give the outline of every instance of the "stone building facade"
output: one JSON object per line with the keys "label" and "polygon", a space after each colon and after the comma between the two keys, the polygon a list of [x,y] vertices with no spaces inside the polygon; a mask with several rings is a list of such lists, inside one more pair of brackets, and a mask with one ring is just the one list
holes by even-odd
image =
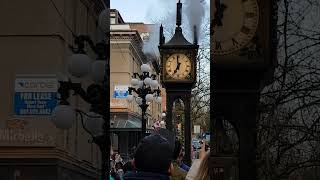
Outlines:
{"label": "stone building facade", "polygon": [[[133,23],[125,23],[120,14],[117,10],[111,10],[111,38],[110,42],[111,46],[110,54],[111,64],[111,78],[110,83],[111,92],[114,92],[121,88],[126,89],[130,86],[131,78],[132,80],[133,73],[141,73],[140,66],[145,63],[149,64],[152,69],[152,73],[157,75],[158,81],[160,83],[159,74],[159,58],[156,54],[150,55],[146,55],[143,50],[144,43],[143,36],[148,30],[148,25],[141,23],[137,26],[133,26]],[[141,110],[135,101],[128,103],[124,97],[118,97],[111,93],[111,106],[110,115],[112,122],[112,132],[114,132],[113,139],[113,149],[121,154],[125,157],[129,156],[131,148],[137,145],[140,138],[141,126]],[[151,102],[147,111],[147,129],[152,130],[153,123],[161,118],[162,106],[154,102]],[[164,96],[162,90],[162,98]]]}
{"label": "stone building facade", "polygon": [[[39,85],[50,86],[52,93],[57,89],[57,81],[61,75],[67,76],[67,59],[71,52],[68,46],[74,44],[71,31],[75,34],[88,34],[94,42],[98,41],[99,35],[97,27],[97,20],[100,13],[105,7],[104,0],[31,0],[27,1],[13,0],[5,0],[0,2],[0,20],[3,24],[0,29],[1,74],[0,79],[1,84],[0,117],[0,180],[38,180],[42,179],[51,180],[90,180],[97,179],[97,169],[99,165],[99,151],[95,145],[88,143],[89,135],[83,130],[80,121],[76,121],[70,130],[58,130],[50,121],[51,110],[56,104],[50,94],[50,108],[45,111],[23,111],[18,106],[21,100],[17,100],[17,92],[22,84],[35,82]],[[71,100],[71,104],[87,111],[88,105],[79,98],[74,96]],[[82,84],[88,84],[92,82],[88,77]],[[40,104],[35,105],[27,105],[41,108]],[[89,56],[94,54],[89,51]],[[29,91],[25,87],[23,91]],[[49,105],[44,102],[43,106]],[[36,97],[40,99],[46,97]]]}

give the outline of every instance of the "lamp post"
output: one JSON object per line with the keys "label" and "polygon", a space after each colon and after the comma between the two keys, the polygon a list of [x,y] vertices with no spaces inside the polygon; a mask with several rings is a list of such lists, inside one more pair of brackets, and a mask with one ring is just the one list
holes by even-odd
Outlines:
{"label": "lamp post", "polygon": [[[110,91],[109,86],[110,82],[109,73],[110,75],[109,53],[110,55],[109,33],[110,29],[109,22],[109,12],[108,9],[102,11],[99,17],[99,27],[106,36],[104,40],[95,44],[93,42],[89,36],[85,35],[74,36],[74,42],[77,47],[70,47],[73,53],[69,59],[68,70],[73,77],[81,78],[90,73],[95,83],[88,86],[86,91],[79,82],[72,82],[70,79],[66,81],[59,81],[60,86],[58,90],[60,97],[58,98],[59,104],[54,110],[52,116],[52,121],[58,129],[67,129],[71,128],[73,123],[76,119],[76,112],[80,115],[82,125],[85,131],[89,133],[91,136],[90,142],[96,144],[99,148],[101,152],[101,180],[105,180],[109,179],[109,172],[110,166],[109,162],[110,152],[110,116],[109,118],[110,110]],[[72,108],[68,100],[71,90],[74,92],[73,95],[78,95],[90,105],[90,112],[86,113],[76,108]],[[84,50],[85,43],[88,43],[90,47],[95,53],[97,55],[97,59],[93,62]]]}
{"label": "lamp post", "polygon": [[[150,103],[154,100],[155,102],[159,104],[161,103],[161,99],[159,85],[158,81],[156,79],[156,75],[154,74],[150,74],[151,69],[149,65],[145,64],[142,64],[141,67],[142,74],[134,73],[131,82],[132,87],[128,87],[129,94],[127,97],[128,102],[133,102],[131,101],[135,100],[141,109],[142,113],[142,125],[141,130],[142,130],[141,135],[143,138],[146,134],[146,119],[145,117],[146,111],[149,105],[148,103]],[[133,92],[136,93],[137,97],[133,95]]]}

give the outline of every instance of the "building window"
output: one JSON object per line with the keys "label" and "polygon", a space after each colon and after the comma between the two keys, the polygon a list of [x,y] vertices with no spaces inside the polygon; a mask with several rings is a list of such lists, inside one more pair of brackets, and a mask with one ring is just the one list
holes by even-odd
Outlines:
{"label": "building window", "polygon": [[113,18],[110,18],[110,24],[116,24],[115,17],[111,17]]}

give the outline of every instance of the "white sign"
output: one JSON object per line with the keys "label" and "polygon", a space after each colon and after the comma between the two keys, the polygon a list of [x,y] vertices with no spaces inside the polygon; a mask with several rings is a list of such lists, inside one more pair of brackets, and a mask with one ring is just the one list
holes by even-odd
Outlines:
{"label": "white sign", "polygon": [[194,134],[200,134],[200,125],[194,125]]}
{"label": "white sign", "polygon": [[15,81],[15,92],[56,92],[58,88],[57,79],[55,78],[46,78],[38,77],[40,78],[28,77],[30,78],[17,77]]}
{"label": "white sign", "polygon": [[31,115],[51,115],[52,110],[54,109],[57,103],[56,94],[57,96],[58,83],[55,75],[16,75],[15,85],[14,106],[14,111],[16,115],[24,115],[22,116]]}

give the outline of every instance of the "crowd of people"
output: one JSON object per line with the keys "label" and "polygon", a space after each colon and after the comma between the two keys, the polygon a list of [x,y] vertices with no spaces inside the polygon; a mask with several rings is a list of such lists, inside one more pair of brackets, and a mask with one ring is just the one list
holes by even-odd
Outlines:
{"label": "crowd of people", "polygon": [[111,158],[112,166],[110,179],[113,180],[210,180],[208,165],[209,163],[209,151],[206,151],[206,143],[203,143],[200,151],[199,158],[193,161],[191,167],[187,166],[183,161],[184,153],[184,149],[182,144],[177,138],[173,143],[166,137],[160,134],[152,134],[142,139],[139,144],[135,149],[134,153],[129,161],[124,162],[119,154],[113,154]]}

